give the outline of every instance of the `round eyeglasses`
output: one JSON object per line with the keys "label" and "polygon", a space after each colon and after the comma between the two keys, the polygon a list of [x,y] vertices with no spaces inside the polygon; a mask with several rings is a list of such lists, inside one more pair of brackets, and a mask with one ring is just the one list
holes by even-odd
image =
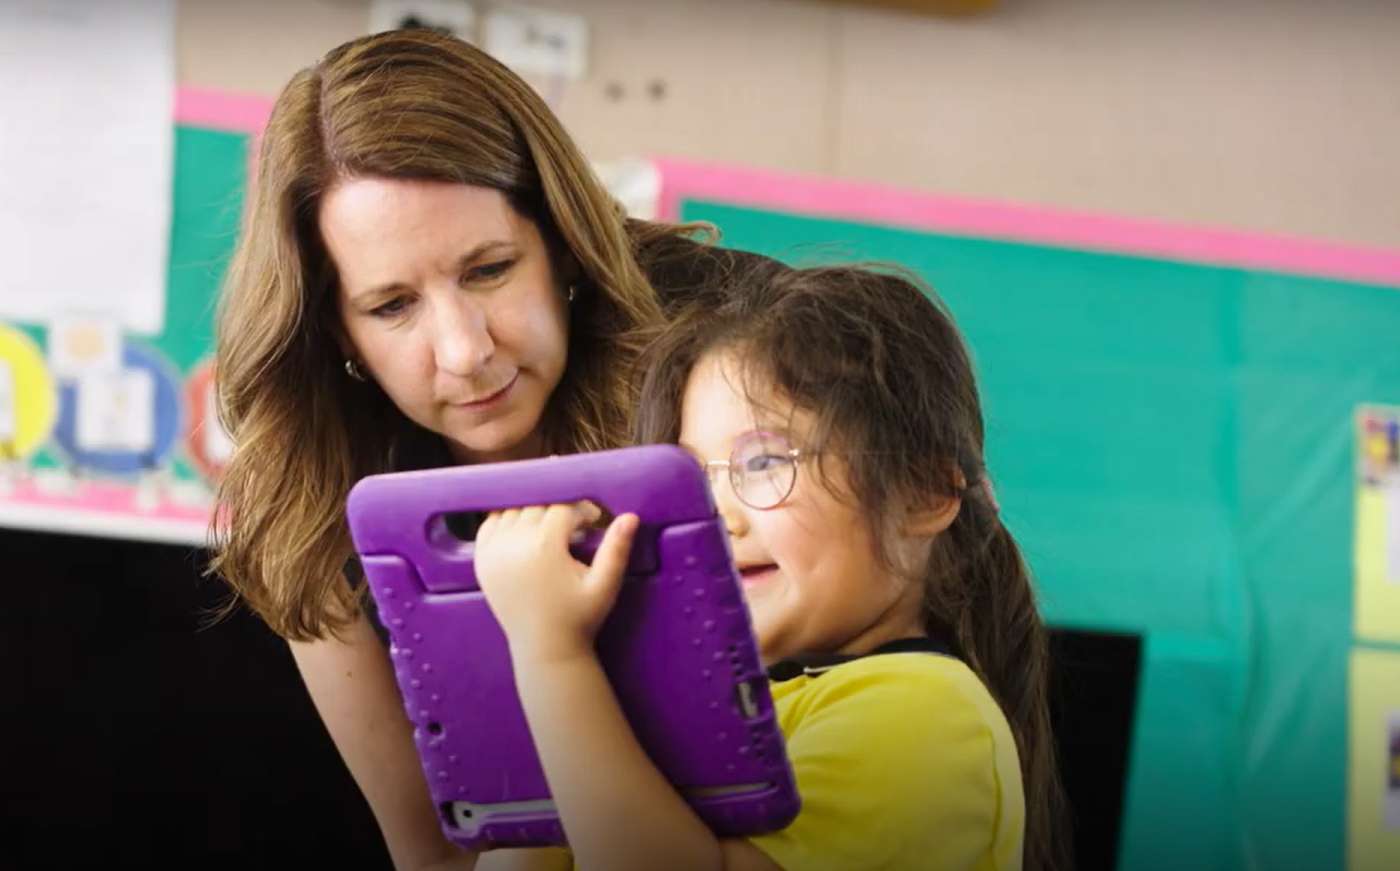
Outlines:
{"label": "round eyeglasses", "polygon": [[803,452],[792,447],[783,435],[766,432],[753,432],[736,439],[729,459],[701,462],[713,488],[716,484],[719,471],[727,472],[730,484],[737,498],[746,505],[757,510],[775,509],[789,497],[795,485],[798,461],[803,457]]}

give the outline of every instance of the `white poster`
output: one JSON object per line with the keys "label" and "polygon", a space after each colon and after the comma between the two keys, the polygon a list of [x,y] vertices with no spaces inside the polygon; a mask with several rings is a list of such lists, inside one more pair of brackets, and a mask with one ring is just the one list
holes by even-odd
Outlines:
{"label": "white poster", "polygon": [[0,237],[5,243],[5,265],[0,277],[0,318],[44,325],[66,311],[114,311],[128,331],[156,335],[163,327],[173,167],[174,41],[174,0],[3,0],[0,4],[0,200]]}
{"label": "white poster", "polygon": [[144,453],[155,449],[155,379],[149,371],[130,369],[115,373],[91,374],[83,377],[77,385],[76,442],[84,451],[105,452]]}

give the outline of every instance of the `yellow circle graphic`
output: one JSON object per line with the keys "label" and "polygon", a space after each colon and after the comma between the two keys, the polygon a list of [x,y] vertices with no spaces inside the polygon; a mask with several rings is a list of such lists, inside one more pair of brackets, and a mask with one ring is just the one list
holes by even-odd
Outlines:
{"label": "yellow circle graphic", "polygon": [[0,324],[0,459],[25,459],[35,452],[51,433],[56,420],[57,398],[54,384],[39,346],[25,334],[4,324]]}

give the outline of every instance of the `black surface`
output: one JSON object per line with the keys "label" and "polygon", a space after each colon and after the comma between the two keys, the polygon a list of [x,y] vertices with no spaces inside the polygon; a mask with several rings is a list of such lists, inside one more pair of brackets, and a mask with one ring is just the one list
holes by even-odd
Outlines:
{"label": "black surface", "polygon": [[1085,871],[1116,868],[1129,750],[1140,674],[1141,636],[1057,629],[1051,632],[1052,672],[1052,718],[1056,734],[1063,781],[1071,806],[1076,868]]}
{"label": "black surface", "polygon": [[[111,868],[158,861],[193,867],[289,867],[388,868],[387,857],[375,824],[309,701],[285,645],[245,612],[209,627],[207,615],[223,601],[223,589],[200,576],[204,555],[186,548],[0,530],[3,599],[0,620],[0,868],[64,868],[99,861]],[[1116,852],[1140,649],[1136,637],[1056,631],[1056,720],[1067,787],[1074,807],[1077,868],[1111,868]]]}
{"label": "black surface", "polygon": [[295,867],[388,868],[387,855],[369,810],[336,753],[298,677],[287,646],[243,612],[208,629],[208,613],[223,601],[224,591],[200,576],[204,555],[186,548],[0,530],[5,605],[0,610],[0,728],[5,747],[0,759],[0,868],[59,868],[100,861],[122,867],[150,860],[185,867]]}

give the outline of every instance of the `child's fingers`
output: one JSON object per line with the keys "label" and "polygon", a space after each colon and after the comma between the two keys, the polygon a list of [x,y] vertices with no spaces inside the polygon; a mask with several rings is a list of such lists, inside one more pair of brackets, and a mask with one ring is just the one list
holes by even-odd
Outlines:
{"label": "child's fingers", "polygon": [[584,500],[573,504],[581,520],[581,525],[590,525],[597,522],[603,515],[602,509],[596,504],[589,500]]}
{"label": "child's fingers", "polygon": [[587,583],[601,594],[613,595],[624,575],[639,522],[635,514],[624,514],[613,521],[606,531],[593,560],[591,568],[587,574]]}

